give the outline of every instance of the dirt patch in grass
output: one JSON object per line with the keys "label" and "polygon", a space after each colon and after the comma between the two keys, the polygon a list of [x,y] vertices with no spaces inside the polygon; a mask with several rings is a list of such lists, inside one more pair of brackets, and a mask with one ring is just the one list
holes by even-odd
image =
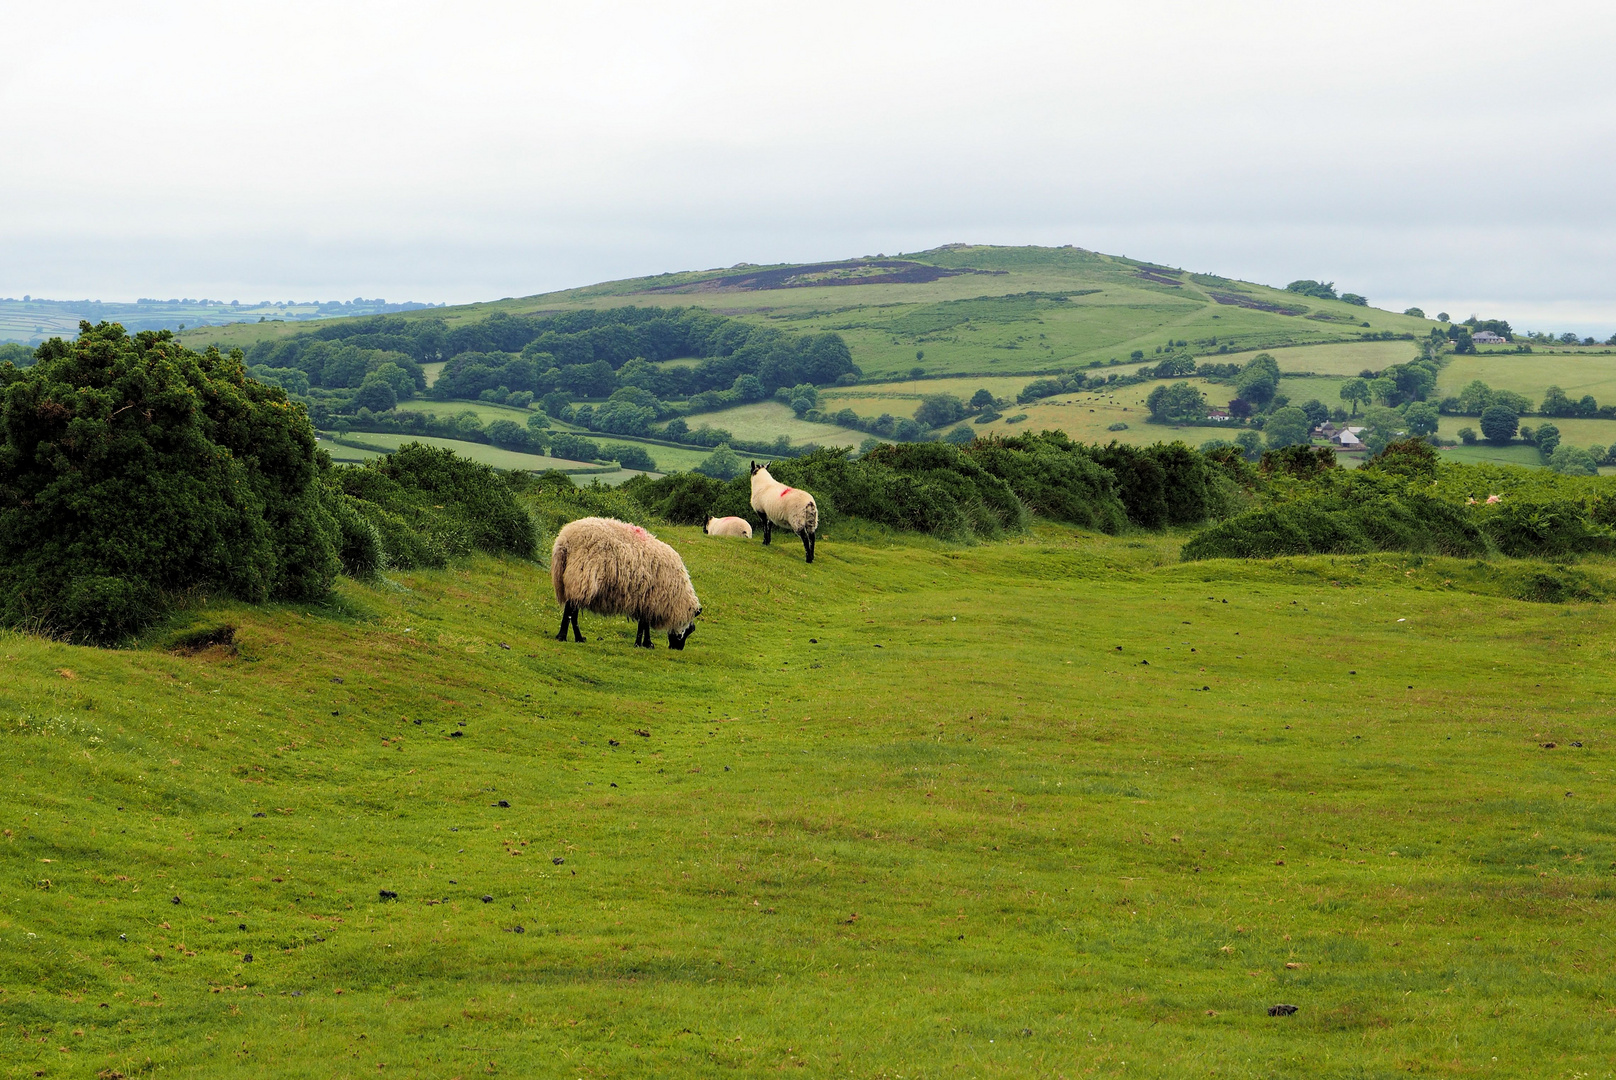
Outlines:
{"label": "dirt patch in grass", "polygon": [[1279,304],[1260,300],[1253,297],[1223,292],[1210,292],[1209,294],[1219,304],[1290,316],[1304,315],[1309,309],[1307,306]]}
{"label": "dirt patch in grass", "polygon": [[855,285],[896,284],[924,284],[948,277],[964,275],[1004,275],[1007,271],[940,267],[903,260],[859,261],[803,265],[779,268],[750,270],[693,283],[665,286],[643,290],[648,293],[673,292],[755,291],[778,289]]}

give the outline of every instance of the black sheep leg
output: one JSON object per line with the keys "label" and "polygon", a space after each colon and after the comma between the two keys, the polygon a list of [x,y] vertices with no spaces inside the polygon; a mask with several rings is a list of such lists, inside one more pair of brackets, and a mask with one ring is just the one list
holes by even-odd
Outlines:
{"label": "black sheep leg", "polygon": [[654,644],[651,635],[651,629],[647,620],[642,619],[639,622],[636,641],[636,646],[642,646],[648,649],[654,649]]}
{"label": "black sheep leg", "polygon": [[555,640],[566,642],[569,622],[573,615],[573,607],[570,603],[564,606],[560,630]]}
{"label": "black sheep leg", "polygon": [[575,642],[581,643],[586,641],[579,628],[578,621],[578,609],[577,605],[569,605],[571,612],[571,624]]}
{"label": "black sheep leg", "polygon": [[799,534],[803,542],[805,550],[806,562],[810,564],[814,561],[815,536],[814,531],[808,530]]}
{"label": "black sheep leg", "polygon": [[764,516],[762,524],[763,532],[763,544],[768,546],[771,542],[773,528],[771,519]]}

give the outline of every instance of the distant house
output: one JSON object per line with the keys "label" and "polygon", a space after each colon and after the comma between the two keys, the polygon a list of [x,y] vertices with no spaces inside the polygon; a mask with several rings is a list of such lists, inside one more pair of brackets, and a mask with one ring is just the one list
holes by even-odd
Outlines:
{"label": "distant house", "polygon": [[1326,421],[1316,427],[1313,432],[1315,436],[1333,440],[1341,429],[1334,422]]}
{"label": "distant house", "polygon": [[1226,422],[1232,419],[1231,415],[1226,409],[1213,408],[1209,408],[1207,412],[1206,419],[1210,422]]}
{"label": "distant house", "polygon": [[1505,343],[1507,339],[1491,331],[1484,330],[1476,332],[1472,336],[1472,341],[1477,344],[1498,344]]}
{"label": "distant house", "polygon": [[1333,437],[1333,441],[1342,449],[1363,449],[1364,445],[1358,435],[1366,429],[1362,427],[1353,428],[1349,427],[1341,430]]}

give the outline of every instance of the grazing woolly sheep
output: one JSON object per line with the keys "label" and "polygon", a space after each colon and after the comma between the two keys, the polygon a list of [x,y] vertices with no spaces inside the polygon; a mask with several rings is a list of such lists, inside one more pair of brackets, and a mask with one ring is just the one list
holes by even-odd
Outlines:
{"label": "grazing woolly sheep", "polygon": [[704,526],[704,531],[707,535],[735,537],[750,539],[753,531],[751,526],[745,519],[734,516],[729,516],[722,518],[710,518]]}
{"label": "grazing woolly sheep", "polygon": [[640,527],[614,519],[592,517],[576,520],[562,527],[552,549],[551,577],[556,599],[564,610],[558,641],[565,641],[569,622],[576,642],[585,641],[577,625],[580,608],[601,615],[624,615],[638,622],[635,645],[653,649],[651,630],[667,631],[670,649],[682,650],[702,609],[679,553]]}
{"label": "grazing woolly sheep", "polygon": [[782,484],[775,480],[765,467],[752,462],[750,466],[751,507],[759,513],[764,531],[763,544],[770,545],[774,524],[789,529],[801,538],[804,544],[807,564],[813,562],[818,520],[817,504],[811,494]]}

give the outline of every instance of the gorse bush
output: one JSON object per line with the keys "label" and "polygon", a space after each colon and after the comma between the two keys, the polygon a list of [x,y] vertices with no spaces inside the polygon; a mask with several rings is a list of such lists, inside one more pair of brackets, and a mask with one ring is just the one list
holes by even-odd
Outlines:
{"label": "gorse bush", "polygon": [[314,433],[302,409],[288,402],[284,391],[248,378],[239,354],[194,353],[161,331],[128,335],[120,325],[83,323],[75,343],[54,339],[39,347],[33,367],[0,366],[0,624],[33,626],[76,641],[109,643],[136,631],[163,613],[179,595],[194,590],[224,593],[252,602],[273,598],[308,599],[323,595],[338,571],[339,524],[321,483]]}
{"label": "gorse bush", "polygon": [[[488,466],[469,461],[446,449],[411,443],[385,457],[361,466],[334,468],[333,481],[346,494],[383,512],[368,512],[367,519],[379,530],[389,561],[399,566],[442,565],[444,558],[477,550],[490,554],[533,558],[537,550],[533,523],[515,497],[511,480],[520,485],[525,474],[513,474],[509,481]],[[430,539],[427,546],[400,536],[399,524]]]}
{"label": "gorse bush", "polygon": [[1401,551],[1470,556],[1495,552],[1514,557],[1559,557],[1612,550],[1616,545],[1610,526],[1616,522],[1616,483],[1593,477],[1560,476],[1547,471],[1443,462],[1424,440],[1406,440],[1392,443],[1362,470],[1342,470],[1307,448],[1294,447],[1264,456],[1268,506],[1235,516],[1200,533],[1182,548],[1185,560],[1220,557],[1263,558],[1283,555]]}
{"label": "gorse bush", "polygon": [[[1107,532],[1118,532],[1132,523],[1154,527],[1199,523],[1228,510],[1235,500],[1241,474],[1180,444],[1144,449],[1117,446],[1094,448],[1075,443],[1058,431],[1012,437],[979,439],[967,444],[929,443],[877,446],[857,460],[846,449],[823,449],[799,458],[771,463],[770,472],[781,482],[813,492],[825,525],[851,516],[896,529],[950,538],[995,538],[1023,530],[1032,514]],[[749,479],[745,474],[727,483],[693,474],[673,474],[660,478],[634,478],[622,489],[649,513],[680,524],[698,524],[713,516],[740,515],[756,520],[749,504]],[[1237,469],[1250,473],[1236,454]]]}

